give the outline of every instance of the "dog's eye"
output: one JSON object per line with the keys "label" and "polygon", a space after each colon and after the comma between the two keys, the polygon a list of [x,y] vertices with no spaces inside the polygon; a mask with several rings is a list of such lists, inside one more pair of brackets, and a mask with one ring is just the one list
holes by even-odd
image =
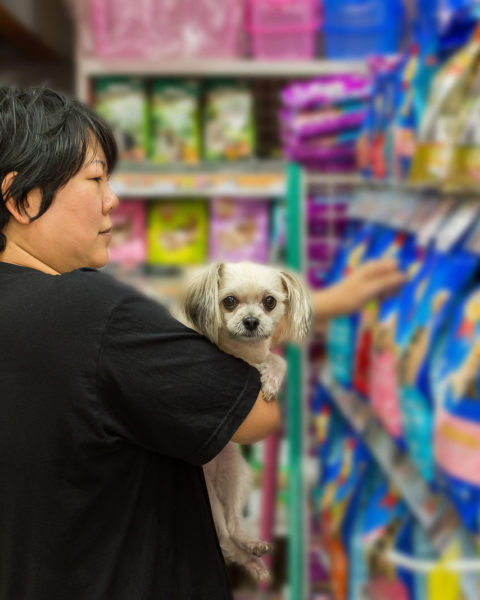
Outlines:
{"label": "dog's eye", "polygon": [[275,298],[271,296],[268,296],[263,299],[263,303],[265,308],[270,311],[274,309],[277,303],[276,299]]}
{"label": "dog's eye", "polygon": [[238,300],[233,296],[227,296],[223,301],[225,308],[229,310],[233,310],[238,304]]}

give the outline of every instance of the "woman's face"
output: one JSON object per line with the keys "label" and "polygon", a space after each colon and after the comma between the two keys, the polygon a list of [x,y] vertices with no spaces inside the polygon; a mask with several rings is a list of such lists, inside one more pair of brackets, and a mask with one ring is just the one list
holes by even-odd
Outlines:
{"label": "woman's face", "polygon": [[108,181],[106,160],[102,149],[98,144],[95,153],[91,147],[87,153],[84,165],[76,175],[68,181],[64,187],[58,190],[50,207],[40,218],[29,225],[31,241],[35,241],[36,257],[58,272],[62,273],[83,267],[100,268],[108,262],[108,247],[110,243],[112,224],[109,213],[118,205],[118,199],[111,189]]}

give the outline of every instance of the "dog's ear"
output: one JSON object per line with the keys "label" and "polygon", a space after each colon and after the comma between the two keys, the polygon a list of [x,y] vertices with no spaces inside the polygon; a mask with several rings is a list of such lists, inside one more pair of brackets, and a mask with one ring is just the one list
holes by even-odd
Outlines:
{"label": "dog's ear", "polygon": [[286,303],[286,311],[279,330],[278,335],[279,344],[286,341],[301,342],[306,338],[310,329],[312,317],[312,311],[310,293],[303,281],[294,273],[287,271],[280,271],[280,277],[287,296]]}
{"label": "dog's ear", "polygon": [[218,290],[224,264],[221,262],[215,262],[204,269],[190,281],[181,300],[181,307],[184,313],[195,329],[202,333],[214,343],[218,343],[219,329],[221,325],[221,319]]}

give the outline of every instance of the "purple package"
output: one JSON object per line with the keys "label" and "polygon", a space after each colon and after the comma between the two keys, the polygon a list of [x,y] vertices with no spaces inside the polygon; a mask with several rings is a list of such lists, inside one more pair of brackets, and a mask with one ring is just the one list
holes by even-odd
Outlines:
{"label": "purple package", "polygon": [[365,105],[356,102],[353,107],[344,106],[330,107],[323,109],[296,111],[285,108],[280,111],[280,119],[282,124],[282,128],[286,136],[293,135],[300,138],[316,135],[328,135],[340,131],[352,129],[356,130],[360,129],[364,122],[367,113],[367,109]]}
{"label": "purple package", "polygon": [[146,212],[145,203],[140,200],[126,200],[120,202],[119,206],[112,213],[111,218],[113,226],[111,243],[109,249],[110,262],[120,265],[124,270],[131,270],[146,262],[147,245],[145,233],[146,231]]}
{"label": "purple package", "polygon": [[269,242],[269,200],[254,200],[238,198],[213,198],[210,205],[210,217],[209,256],[210,260],[220,260],[236,262],[245,260],[260,263],[268,262]]}
{"label": "purple package", "polygon": [[314,289],[320,288],[324,286],[326,282],[327,272],[328,274],[327,266],[320,266],[309,266],[307,272],[307,281],[310,286]]}
{"label": "purple package", "polygon": [[372,91],[372,84],[370,79],[361,75],[355,74],[340,74],[317,78],[307,81],[296,82],[291,84],[281,91],[281,98],[284,106],[296,109],[302,109],[314,106],[325,106],[352,100],[366,100],[370,98]]}
{"label": "purple package", "polygon": [[285,152],[288,157],[299,162],[306,161],[325,162],[325,163],[346,161],[347,162],[355,161],[355,146],[349,143],[340,145],[336,147],[326,147],[319,144],[301,144],[289,146],[285,148]]}

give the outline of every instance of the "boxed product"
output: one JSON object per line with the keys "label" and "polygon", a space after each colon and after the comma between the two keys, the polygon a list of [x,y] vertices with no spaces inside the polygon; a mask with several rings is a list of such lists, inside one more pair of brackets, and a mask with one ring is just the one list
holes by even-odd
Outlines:
{"label": "boxed product", "polygon": [[268,261],[269,245],[269,203],[265,200],[253,200],[237,198],[213,198],[210,205],[210,216],[209,259],[234,262],[245,260],[255,262],[264,263]]}
{"label": "boxed product", "polygon": [[236,82],[214,82],[209,85],[206,91],[204,122],[204,155],[207,160],[234,160],[250,158],[254,156],[255,148],[255,130],[253,118],[253,95],[246,85]]}
{"label": "boxed product", "polygon": [[206,259],[207,249],[208,223],[208,212],[206,202],[197,200],[191,201],[158,201],[151,204],[148,214],[148,264],[153,265],[187,265],[203,263]]}
{"label": "boxed product", "polygon": [[198,83],[191,81],[163,80],[155,80],[153,84],[151,104],[152,128],[152,152],[151,157],[153,162],[162,163],[184,162],[193,164],[198,163],[200,156],[200,125],[199,98],[200,92]]}
{"label": "boxed product", "polygon": [[148,103],[145,84],[142,78],[114,76],[116,77],[100,77],[95,80],[95,102],[94,107],[101,117],[105,119],[112,129],[118,146],[119,158],[126,161],[140,161],[145,160],[148,154],[149,133],[148,114]]}
{"label": "boxed product", "polygon": [[112,234],[112,238],[109,249],[110,262],[117,264],[124,270],[131,270],[145,263],[147,255],[146,230],[146,211],[145,202],[138,200],[125,200],[120,203],[116,210],[112,212],[111,218],[113,226]]}

